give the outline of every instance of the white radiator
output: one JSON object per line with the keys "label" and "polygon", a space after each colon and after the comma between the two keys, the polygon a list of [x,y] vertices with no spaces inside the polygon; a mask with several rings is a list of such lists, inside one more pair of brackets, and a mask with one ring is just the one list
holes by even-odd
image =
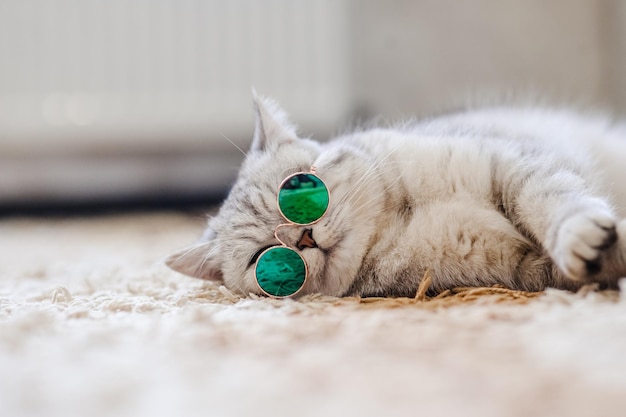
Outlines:
{"label": "white radiator", "polygon": [[251,87],[255,86],[259,93],[274,96],[285,106],[294,121],[314,129],[331,129],[348,111],[351,105],[348,75],[348,14],[346,0],[0,0],[0,150],[37,150],[99,147],[106,142],[106,148],[181,143],[190,138],[214,141],[217,147],[230,146],[221,135],[226,135],[241,143],[248,141],[252,130]]}

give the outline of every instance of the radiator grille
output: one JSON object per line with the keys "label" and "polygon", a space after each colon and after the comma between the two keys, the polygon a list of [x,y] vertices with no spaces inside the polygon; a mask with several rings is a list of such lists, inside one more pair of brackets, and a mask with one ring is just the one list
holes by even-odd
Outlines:
{"label": "radiator grille", "polygon": [[57,145],[65,142],[87,144],[103,141],[162,141],[174,137],[201,136],[223,141],[219,135],[248,132],[252,128],[250,90],[253,85],[260,93],[274,96],[288,109],[294,120],[323,129],[336,123],[350,107],[350,93],[348,83],[347,14],[345,1],[326,0],[21,0],[0,2],[0,145],[38,142],[38,146]]}

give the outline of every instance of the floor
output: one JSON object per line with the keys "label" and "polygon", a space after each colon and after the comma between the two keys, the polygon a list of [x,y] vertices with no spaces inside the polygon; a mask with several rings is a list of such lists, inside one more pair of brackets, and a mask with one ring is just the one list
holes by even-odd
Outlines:
{"label": "floor", "polygon": [[588,289],[578,294],[550,290],[536,299],[509,301],[485,294],[466,302],[340,299],[312,295],[296,302],[237,295],[218,285],[181,276],[163,267],[161,259],[199,237],[204,218],[174,213],[160,213],[64,219],[7,219],[0,222],[0,416],[251,416],[385,415],[402,416],[622,416],[626,405],[626,299],[617,292],[598,292]]}

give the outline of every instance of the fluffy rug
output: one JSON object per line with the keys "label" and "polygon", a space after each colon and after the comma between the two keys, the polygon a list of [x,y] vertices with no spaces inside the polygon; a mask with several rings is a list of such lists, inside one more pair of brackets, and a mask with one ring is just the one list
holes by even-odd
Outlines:
{"label": "fluffy rug", "polygon": [[15,219],[0,221],[0,416],[320,416],[558,416],[622,416],[626,410],[626,298],[615,292],[596,292],[588,288],[575,295],[551,290],[535,298],[491,292],[432,300],[368,300],[309,297],[297,302],[237,296],[222,287],[172,273],[160,264],[165,255],[192,242],[200,233],[204,219],[176,214],[163,214],[59,220]]}

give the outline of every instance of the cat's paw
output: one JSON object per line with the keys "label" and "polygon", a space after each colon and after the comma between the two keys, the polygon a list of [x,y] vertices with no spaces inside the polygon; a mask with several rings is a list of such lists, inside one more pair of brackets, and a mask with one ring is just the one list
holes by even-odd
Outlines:
{"label": "cat's paw", "polygon": [[552,258],[561,271],[571,279],[582,280],[592,277],[601,271],[604,251],[614,245],[617,240],[616,225],[616,219],[610,212],[602,210],[595,210],[578,213],[566,219],[557,230],[555,242],[552,252]]}

